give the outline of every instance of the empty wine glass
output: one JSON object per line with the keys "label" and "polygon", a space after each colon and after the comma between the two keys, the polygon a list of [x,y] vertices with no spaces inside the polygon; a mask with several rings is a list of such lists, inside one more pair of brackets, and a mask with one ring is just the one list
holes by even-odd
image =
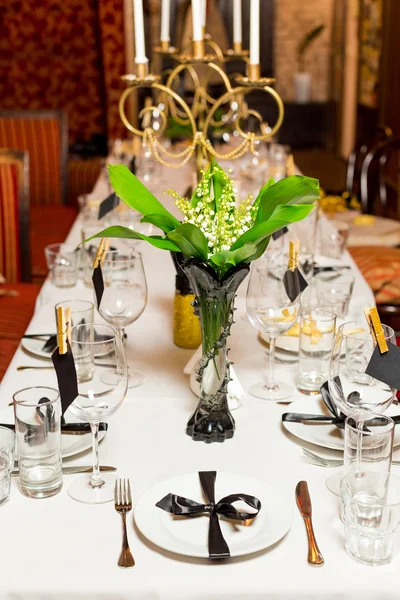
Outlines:
{"label": "empty wine glass", "polygon": [[[78,396],[70,406],[70,411],[77,417],[90,423],[93,441],[93,474],[84,475],[75,480],[68,488],[68,494],[74,499],[80,502],[94,504],[107,502],[113,500],[115,477],[109,474],[100,473],[98,449],[100,422],[114,414],[126,396],[128,383],[128,374],[124,348],[121,337],[117,329],[109,325],[86,323],[72,327],[71,335],[71,347],[77,373],[81,375],[78,378]],[[106,364],[118,367],[119,378],[111,385],[105,384],[101,377]]]}
{"label": "empty wine glass", "polygon": [[[104,292],[99,306],[97,305],[99,313],[104,320],[118,328],[122,341],[125,337],[125,327],[138,319],[143,312],[147,303],[147,283],[140,253],[128,249],[119,251],[110,258],[106,257],[102,267],[107,276],[104,281]],[[145,377],[140,373],[129,371],[129,387],[135,387],[144,383]],[[103,381],[111,385],[118,380],[119,375],[117,371],[105,371],[102,376]]]}
{"label": "empty wine glass", "polygon": [[[365,321],[349,321],[340,326],[336,335],[329,368],[328,384],[331,401],[344,416],[353,415],[360,433],[359,437],[360,443],[357,449],[359,463],[361,463],[361,457],[362,449],[361,444],[364,422],[372,412],[382,414],[391,404],[395,397],[397,390],[367,374],[366,370],[376,346],[376,343]],[[341,479],[344,473],[340,472],[328,478],[326,485],[331,492],[338,495]],[[396,338],[393,329],[386,325],[382,324],[386,342],[396,345]]]}
{"label": "empty wine glass", "polygon": [[298,318],[300,307],[300,294],[292,303],[287,294],[283,279],[286,271],[286,267],[278,264],[274,261],[269,261],[264,259],[253,264],[247,292],[247,313],[251,324],[265,335],[269,343],[268,366],[266,381],[252,385],[249,389],[250,394],[263,399],[279,401],[292,395],[295,388],[289,383],[274,380],[275,345],[277,337],[292,327]]}

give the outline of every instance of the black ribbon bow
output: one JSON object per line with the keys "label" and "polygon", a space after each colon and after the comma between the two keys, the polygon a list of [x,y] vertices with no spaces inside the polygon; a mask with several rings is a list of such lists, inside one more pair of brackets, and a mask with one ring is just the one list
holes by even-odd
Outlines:
{"label": "black ribbon bow", "polygon": [[[253,520],[258,514],[261,508],[261,501],[255,497],[245,494],[231,494],[215,503],[215,484],[217,471],[207,471],[198,473],[202,489],[207,501],[206,505],[184,497],[173,494],[169,494],[156,503],[156,506],[176,516],[184,516],[188,517],[208,513],[210,516],[208,542],[209,558],[214,559],[226,558],[230,556],[229,548],[222,534],[219,522],[219,515],[232,520],[238,521]],[[238,501],[242,501],[256,510],[253,514],[242,511],[238,511],[232,504]]]}

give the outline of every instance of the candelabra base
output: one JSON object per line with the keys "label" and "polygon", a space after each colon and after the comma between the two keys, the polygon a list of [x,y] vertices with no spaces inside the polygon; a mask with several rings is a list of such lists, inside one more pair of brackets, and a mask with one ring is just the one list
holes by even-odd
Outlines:
{"label": "candelabra base", "polygon": [[270,78],[264,77],[257,79],[252,79],[247,76],[240,75],[236,79],[237,83],[242,86],[246,86],[256,88],[263,88],[271,85],[276,82],[274,78]]}

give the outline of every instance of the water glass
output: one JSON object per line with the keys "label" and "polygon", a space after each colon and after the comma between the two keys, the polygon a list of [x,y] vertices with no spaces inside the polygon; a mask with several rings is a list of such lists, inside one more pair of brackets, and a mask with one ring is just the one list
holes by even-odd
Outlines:
{"label": "water glass", "polygon": [[389,563],[398,550],[399,544],[400,516],[400,479],[390,473],[369,471],[356,471],[345,476],[340,485],[342,515],[345,529],[345,550],[354,559],[367,565],[380,565]]}
{"label": "water glass", "polygon": [[388,416],[371,413],[358,414],[348,415],[345,421],[344,464],[344,473],[347,474],[355,470],[364,471],[377,471],[385,473],[390,472],[392,459],[392,455],[394,432],[394,421]]}
{"label": "water glass", "polygon": [[338,274],[336,277],[330,273],[331,279],[326,279],[320,275],[317,279],[317,290],[320,308],[325,308],[330,310],[336,314],[338,318],[343,319],[348,315],[349,307],[350,302],[354,286],[355,278],[351,275],[342,275]]}
{"label": "water glass", "polygon": [[44,498],[57,494],[62,488],[61,429],[61,404],[58,390],[49,387],[37,386],[23,389],[13,394],[17,448],[17,452],[21,490],[25,495],[34,498]]}
{"label": "water glass", "polygon": [[338,259],[342,256],[344,250],[347,244],[350,233],[350,224],[340,221],[330,221],[328,224],[334,226],[324,240],[323,249],[323,254],[328,257]]}
{"label": "water glass", "polygon": [[327,489],[338,496],[340,492],[340,483],[343,476],[355,471],[371,471],[384,473],[390,472],[392,459],[394,428],[394,422],[390,417],[374,413],[359,412],[349,415],[345,420],[344,447],[344,468],[329,477],[326,482]]}
{"label": "water glass", "polygon": [[9,429],[4,427],[0,427],[0,506],[8,500],[10,495],[11,473],[14,465],[15,445],[15,433]]}
{"label": "water glass", "polygon": [[78,256],[79,254],[73,246],[58,243],[46,246],[45,253],[50,279],[55,286],[65,288],[72,287],[76,284],[78,273]]}
{"label": "water glass", "polygon": [[88,323],[94,323],[94,304],[90,301],[75,299],[71,299],[69,300],[65,300],[56,304],[54,308],[55,308],[55,312],[56,326],[57,324],[57,309],[61,307],[65,309],[70,307],[71,315],[71,326]]}
{"label": "water glass", "polygon": [[302,311],[300,315],[299,367],[298,376],[298,388],[302,393],[309,394],[319,394],[321,385],[328,379],[329,363],[335,337],[336,315],[330,311],[319,309],[315,309],[310,311]]}

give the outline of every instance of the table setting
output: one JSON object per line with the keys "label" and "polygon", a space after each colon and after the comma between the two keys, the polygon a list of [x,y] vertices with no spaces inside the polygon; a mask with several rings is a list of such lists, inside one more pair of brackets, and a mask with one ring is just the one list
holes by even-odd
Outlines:
{"label": "table setting", "polygon": [[[338,498],[329,492],[325,483],[327,472],[302,452],[314,453],[318,460],[336,460],[334,472],[342,468],[343,450],[355,445],[344,441],[343,431],[334,424],[317,426],[282,420],[285,413],[332,416],[319,393],[307,394],[299,390],[302,338],[324,344],[344,321],[362,317],[359,306],[372,304],[371,292],[346,251],[336,260],[313,254],[312,261],[326,274],[333,274],[333,283],[344,274],[354,276],[350,297],[335,302],[336,322],[323,322],[330,307],[310,306],[300,322],[301,302],[295,297],[296,317],[291,317],[293,302],[279,307],[285,325],[276,339],[275,378],[294,388],[290,395],[270,402],[250,392],[265,371],[266,339],[250,322],[257,309],[249,279],[237,288],[234,319],[229,338],[229,361],[233,361],[234,385],[228,401],[235,418],[234,436],[221,443],[194,442],[185,432],[185,424],[195,411],[201,388],[192,384],[202,352],[173,345],[173,307],[175,268],[170,256],[142,241],[132,249],[113,239],[117,249],[104,256],[104,289],[98,310],[98,295],[79,278],[71,288],[59,287],[50,278],[45,282],[34,317],[2,383],[0,424],[13,424],[13,409],[9,404],[19,389],[44,385],[57,391],[57,379],[46,344],[57,336],[56,310],[71,309],[71,348],[75,357],[78,385],[83,391],[82,401],[72,403],[59,423],[61,443],[58,451],[57,474],[62,470],[63,485],[58,494],[36,501],[20,493],[19,475],[10,468],[11,495],[1,508],[5,520],[3,528],[11,553],[18,543],[8,522],[15,515],[31,534],[24,553],[62,541],[58,553],[74,575],[61,591],[57,581],[63,569],[55,555],[48,558],[51,576],[41,581],[34,566],[26,570],[26,587],[58,597],[78,591],[87,598],[118,593],[127,598],[136,585],[138,597],[197,598],[199,593],[224,598],[276,594],[297,597],[300,586],[316,599],[329,580],[328,596],[365,594],[368,589],[379,590],[381,585],[377,571],[368,571],[368,583],[353,581],[353,572],[363,568],[346,555]],[[92,423],[86,395],[103,393],[109,387],[94,388],[80,379],[85,379],[85,332],[95,322],[94,344],[104,345],[101,328],[114,327],[110,316],[123,301],[119,294],[102,303],[113,288],[112,268],[129,252],[140,253],[145,294],[130,314],[126,328],[125,350],[127,363],[144,375],[143,384],[128,388],[127,368],[120,398],[96,415],[100,426],[96,476],[107,482],[96,490],[87,484],[93,476],[90,453],[93,441],[89,430],[71,436],[67,426]],[[262,273],[279,273],[268,281],[284,290],[283,278],[291,252],[288,227],[280,259],[265,257],[258,262]],[[98,386],[110,386],[108,376],[116,377],[111,358],[105,349],[93,352],[93,367],[99,370]],[[398,434],[394,428],[385,461],[393,465],[389,489],[396,489]],[[210,546],[210,520],[216,521],[224,542],[221,554]],[[74,248],[82,241],[83,215],[79,216],[67,240]],[[357,557],[350,508],[346,541],[349,553]],[[46,523],[47,510],[52,510],[52,523],[41,528],[29,518],[31,511]],[[378,570],[394,581],[396,560]],[[296,586],[284,576],[288,560],[295,567]],[[345,479],[347,499],[352,494],[355,484],[350,473]],[[318,550],[308,539],[311,513]],[[336,576],[338,566],[346,575],[346,593]],[[162,590],[148,576],[156,569],[161,576]],[[10,573],[16,573],[10,557],[4,556],[3,561]],[[235,574],[239,568],[246,577],[245,589]],[[308,561],[324,567],[310,574]],[[168,197],[167,207],[178,216],[173,199]],[[9,589],[6,577],[0,587],[5,598]],[[391,405],[385,414],[398,416],[397,406]],[[122,536],[116,510],[127,527]],[[267,586],[263,575],[267,564],[271,572]],[[76,541],[76,528],[89,533]],[[388,532],[391,559],[394,533]],[[121,579],[120,566],[132,574]],[[204,582],[194,588],[192,581],[201,577]],[[246,505],[243,499],[252,498],[253,506]],[[56,415],[46,406],[53,423]],[[348,464],[358,458],[344,456]],[[208,570],[210,560],[218,569]],[[63,518],[53,525],[58,512]],[[388,502],[388,512],[397,508]]]}

